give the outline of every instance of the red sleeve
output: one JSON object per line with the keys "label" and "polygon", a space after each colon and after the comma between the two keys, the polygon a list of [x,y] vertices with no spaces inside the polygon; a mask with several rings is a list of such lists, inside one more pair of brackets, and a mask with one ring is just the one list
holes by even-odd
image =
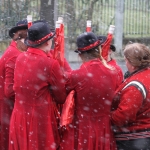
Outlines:
{"label": "red sleeve", "polygon": [[65,83],[63,73],[58,62],[54,60],[55,61],[52,66],[52,70],[51,68],[50,72],[51,70],[50,74],[50,78],[51,88],[52,94],[57,103],[64,103],[66,99],[67,93],[66,95]]}
{"label": "red sleeve", "polygon": [[141,106],[143,101],[143,97],[141,93],[137,88],[133,86],[130,86],[128,87],[123,91],[121,96],[120,99],[120,104],[119,104],[117,109],[116,110],[112,112],[111,117],[113,123],[118,126],[122,126],[124,125],[132,122],[135,121],[137,113],[139,110]]}
{"label": "red sleeve", "polygon": [[116,67],[118,75],[117,78],[118,78],[117,81],[117,89],[121,83],[122,83],[124,78],[123,73],[120,67],[119,68],[119,65],[117,69]]}
{"label": "red sleeve", "polygon": [[72,79],[71,81],[72,77],[71,79],[72,72],[74,72],[74,70],[70,72],[65,72],[65,78],[66,86],[65,84],[66,88],[66,92],[69,94],[70,93],[72,89],[74,89],[73,85],[72,84]]}
{"label": "red sleeve", "polygon": [[[64,71],[66,72],[70,72],[72,70],[68,62],[67,61],[65,57],[64,59]],[[54,50],[50,50],[49,55],[49,56],[53,58]]]}
{"label": "red sleeve", "polygon": [[4,89],[5,95],[6,97],[14,99],[15,94],[13,89],[14,79],[14,71],[16,59],[18,57],[14,57],[10,59],[6,62],[5,67],[5,84]]}
{"label": "red sleeve", "polygon": [[64,71],[66,72],[70,72],[72,70],[69,64],[65,58],[64,61]]}

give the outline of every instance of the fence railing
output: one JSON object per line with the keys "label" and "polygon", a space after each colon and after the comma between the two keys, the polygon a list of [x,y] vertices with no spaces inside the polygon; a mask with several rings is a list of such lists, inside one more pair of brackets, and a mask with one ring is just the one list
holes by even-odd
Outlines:
{"label": "fence railing", "polygon": [[150,37],[150,19],[150,1],[148,0],[125,0],[125,5],[124,22],[124,36],[131,36]]}
{"label": "fence railing", "polygon": [[[85,31],[86,21],[88,19],[92,20],[92,30],[98,34],[104,35],[107,34],[107,31],[110,24],[115,24],[114,19],[115,21],[115,14],[116,0],[96,0],[92,1],[82,0],[57,0],[57,13],[55,12],[58,16],[63,16],[65,24],[65,33],[67,37],[71,38],[75,37],[80,33]],[[124,37],[150,37],[150,0],[125,0],[124,23]],[[26,17],[28,14],[32,14],[34,19],[39,19],[40,7],[40,0],[0,0],[0,40],[9,38],[8,35],[8,30],[19,20]]]}
{"label": "fence railing", "polygon": [[32,14],[33,18],[35,19],[39,19],[40,4],[39,0],[0,0],[0,40],[3,40],[9,38],[8,34],[8,30],[13,26],[20,20],[23,19],[25,19],[28,14]]}

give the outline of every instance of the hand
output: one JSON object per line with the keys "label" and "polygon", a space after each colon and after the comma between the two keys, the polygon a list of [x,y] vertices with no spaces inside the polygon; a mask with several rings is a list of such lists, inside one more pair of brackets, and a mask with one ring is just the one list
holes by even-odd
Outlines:
{"label": "hand", "polygon": [[17,42],[17,48],[21,51],[27,51],[27,47],[28,48],[24,43],[24,39],[19,40],[15,41]]}

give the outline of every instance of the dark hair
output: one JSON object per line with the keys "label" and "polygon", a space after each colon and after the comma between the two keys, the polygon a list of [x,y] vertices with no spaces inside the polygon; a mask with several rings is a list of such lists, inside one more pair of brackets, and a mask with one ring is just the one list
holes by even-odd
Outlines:
{"label": "dark hair", "polygon": [[150,50],[146,45],[138,43],[132,43],[134,44],[130,44],[125,47],[124,51],[124,55],[128,61],[129,61],[132,66],[139,68],[143,68],[149,66],[150,66]]}

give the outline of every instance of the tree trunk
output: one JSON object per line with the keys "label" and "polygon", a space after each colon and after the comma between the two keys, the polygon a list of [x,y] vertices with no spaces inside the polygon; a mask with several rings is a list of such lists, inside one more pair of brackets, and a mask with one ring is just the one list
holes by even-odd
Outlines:
{"label": "tree trunk", "polygon": [[75,34],[74,31],[76,30],[76,26],[74,22],[75,22],[75,11],[74,7],[75,9],[74,4],[74,0],[68,0],[66,1],[67,15],[68,13],[67,18],[67,24],[68,36],[67,34],[69,42],[69,43],[75,40],[74,37],[75,39],[74,34]]}
{"label": "tree trunk", "polygon": [[54,1],[56,0],[41,0],[41,4],[40,15],[40,19],[45,20],[50,24],[51,28],[55,28],[54,19]]}

